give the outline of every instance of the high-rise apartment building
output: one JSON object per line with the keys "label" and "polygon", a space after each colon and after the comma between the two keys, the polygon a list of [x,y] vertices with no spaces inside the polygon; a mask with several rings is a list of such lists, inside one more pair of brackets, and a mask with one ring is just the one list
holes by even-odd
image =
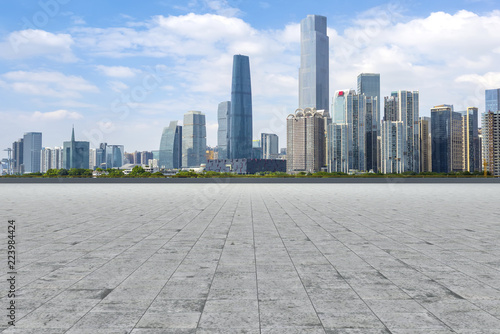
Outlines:
{"label": "high-rise apartment building", "polygon": [[304,109],[297,109],[294,114],[290,114],[287,118],[287,173],[310,172],[319,172],[326,162],[325,137],[325,118],[329,117],[328,112],[323,110],[319,111],[313,108],[308,108]]}
{"label": "high-rise apartment building", "polygon": [[474,107],[469,107],[466,112],[463,113],[462,118],[462,130],[463,136],[462,140],[463,150],[463,157],[462,170],[470,172],[481,171],[481,164],[482,166],[480,143],[478,130],[479,130],[478,108]]}
{"label": "high-rise apartment building", "polygon": [[50,169],[60,169],[64,167],[62,167],[63,155],[63,151],[62,147],[56,147],[52,149],[52,153]]}
{"label": "high-rise apartment building", "polygon": [[71,141],[63,142],[63,161],[62,168],[69,170],[73,168],[80,169],[89,169],[89,155],[90,143],[85,141],[75,141],[74,127],[72,131]]}
{"label": "high-rise apartment building", "polygon": [[405,172],[404,163],[405,142],[404,139],[405,134],[403,121],[382,121],[381,138],[381,172],[385,174],[397,174]]}
{"label": "high-rise apartment building", "polygon": [[[393,92],[390,97],[384,97],[384,122],[395,122],[399,121],[403,122],[403,132],[402,141],[403,150],[401,160],[402,172],[420,172],[420,151],[419,128],[419,91],[413,91],[413,92],[401,90]],[[382,146],[384,147],[383,139],[386,137],[382,136]]]}
{"label": "high-rise apartment building", "polygon": [[42,137],[42,133],[38,132],[29,132],[24,134],[23,141],[23,157],[24,173],[35,173],[40,172],[41,162]]}
{"label": "high-rise apartment building", "polygon": [[[338,91],[334,103],[334,119],[341,120],[346,120],[342,123],[332,123],[327,126],[328,171],[333,172],[350,172],[351,170],[362,171],[367,171],[367,156],[366,152],[367,142],[366,132],[367,116],[367,104],[370,113],[369,122],[371,127],[373,108],[376,108],[376,98],[368,97],[358,94],[353,90],[347,92],[345,91]],[[374,156],[370,155],[372,164]],[[374,149],[370,141],[370,149]]]}
{"label": "high-rise apartment building", "polygon": [[206,128],[205,115],[199,111],[189,111],[184,116],[182,135],[182,168],[196,167],[200,167],[200,165],[206,163]]}
{"label": "high-rise apartment building", "polygon": [[329,40],[327,33],[327,20],[325,16],[309,15],[301,21],[301,62],[299,72],[299,109],[314,108],[317,110],[324,110],[328,112],[329,108]]}
{"label": "high-rise apartment building", "polygon": [[262,158],[265,159],[277,159],[279,155],[279,139],[277,135],[276,134],[272,134],[262,133],[261,136],[260,144],[262,149]]}
{"label": "high-rise apartment building", "polygon": [[43,173],[47,172],[50,168],[51,169],[53,155],[53,151],[51,148],[45,147],[47,148],[42,148],[41,153],[41,161],[40,172]]}
{"label": "high-rise apartment building", "polygon": [[165,127],[163,131],[160,144],[159,155],[159,169],[177,169],[181,168],[182,164],[182,126],[177,125],[178,121],[171,121],[169,127]]}
{"label": "high-rise apartment building", "polygon": [[233,60],[232,85],[231,96],[231,104],[230,102],[231,111],[228,118],[228,137],[229,141],[228,146],[228,157],[231,159],[252,158],[252,106],[251,83],[249,57],[242,55],[234,55]]}
{"label": "high-rise apartment building", "polygon": [[218,141],[218,159],[228,159],[228,128],[229,130],[228,122],[228,118],[231,111],[231,101],[225,101],[218,104],[218,138],[217,136]]}
{"label": "high-rise apartment building", "polygon": [[420,117],[419,121],[420,141],[420,172],[432,172],[432,158],[431,125],[431,117]]}
{"label": "high-rise apartment building", "polygon": [[493,175],[500,176],[500,111],[498,110],[496,111],[490,111],[483,113],[482,124],[483,148],[483,154],[485,165],[486,170]]}

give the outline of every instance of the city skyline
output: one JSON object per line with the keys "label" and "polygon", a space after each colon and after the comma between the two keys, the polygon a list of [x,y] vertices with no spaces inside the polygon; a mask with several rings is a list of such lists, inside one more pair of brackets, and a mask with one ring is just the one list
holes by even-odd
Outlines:
{"label": "city skyline", "polygon": [[[476,3],[474,7],[465,3],[434,5],[428,7],[405,4],[396,7],[379,2],[376,8],[361,3],[357,8],[338,9],[324,1],[306,10],[295,5],[281,14],[275,23],[264,23],[248,8],[234,8],[222,0],[218,10],[206,5],[176,9],[168,5],[155,8],[149,4],[134,17],[126,16],[132,5],[126,1],[122,13],[115,13],[114,21],[100,20],[87,12],[94,4],[83,5],[70,2],[48,11],[34,4],[4,5],[11,8],[4,12],[1,38],[6,49],[16,53],[5,52],[0,59],[1,116],[1,144],[6,148],[24,132],[43,132],[43,146],[59,147],[66,136],[62,132],[75,122],[78,139],[90,141],[93,148],[101,142],[123,143],[127,151],[156,149],[163,128],[189,110],[199,110],[207,115],[207,143],[215,147],[217,135],[217,105],[228,98],[227,93],[231,85],[231,61],[234,54],[248,54],[252,61],[254,139],[259,138],[260,133],[274,133],[285,139],[285,117],[297,108],[298,69],[300,62],[300,20],[310,14],[325,15],[328,20],[328,35],[330,39],[330,98],[336,90],[356,87],[356,76],[361,73],[381,73],[381,96],[389,96],[391,91],[403,88],[420,91],[420,116],[430,116],[430,108],[441,103],[454,104],[456,111],[478,106],[480,114],[484,112],[484,90],[500,87],[497,74],[500,52],[490,46],[497,45],[497,36],[488,34],[489,28],[500,26],[500,14],[484,3]],[[174,55],[167,44],[141,45],[141,38],[151,41],[158,33],[169,33],[172,37],[163,42],[180,46]],[[47,23],[29,28],[24,21],[43,16],[49,17]],[[448,46],[452,51],[445,56],[436,51],[438,45]],[[279,3],[270,1],[268,11]],[[147,95],[139,97],[145,89]],[[228,31],[228,24],[235,28]],[[411,32],[413,38],[405,38]]]}

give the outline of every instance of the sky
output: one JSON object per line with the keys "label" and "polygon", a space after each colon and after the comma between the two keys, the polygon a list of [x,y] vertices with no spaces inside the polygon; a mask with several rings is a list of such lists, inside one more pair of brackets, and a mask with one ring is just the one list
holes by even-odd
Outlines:
{"label": "sky", "polygon": [[253,136],[257,140],[262,132],[279,134],[280,147],[286,147],[286,117],[296,110],[298,103],[298,71],[300,64],[300,20],[310,14],[327,16],[330,47],[330,98],[338,90],[356,88],[356,76],[361,73],[381,73],[381,96],[389,96],[394,90],[418,90],[420,94],[420,116],[429,116],[432,106],[451,103],[458,112],[474,105],[484,112],[484,89],[500,88],[500,11],[494,0],[422,1],[361,1],[351,2],[326,0],[286,2],[282,0],[174,0],[130,1],[18,0],[0,2],[0,159],[8,155],[3,151],[26,132],[43,132],[43,147],[60,146],[71,137],[71,129],[74,124],[76,139],[89,141],[94,148],[101,142],[125,146],[127,152],[158,149],[163,128],[176,119],[181,124],[185,113],[193,109],[206,114],[208,146],[217,146],[217,107],[220,102],[230,100],[232,61],[234,53],[250,56],[253,106]]}

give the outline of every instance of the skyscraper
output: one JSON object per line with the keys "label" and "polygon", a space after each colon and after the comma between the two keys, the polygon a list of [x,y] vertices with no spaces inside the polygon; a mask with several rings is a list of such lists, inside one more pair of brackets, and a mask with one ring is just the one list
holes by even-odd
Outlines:
{"label": "skyscraper", "polygon": [[159,155],[159,169],[177,169],[181,168],[182,160],[182,126],[178,126],[176,121],[171,121],[169,127],[165,127],[163,131],[160,144]]}
{"label": "skyscraper", "polygon": [[234,55],[233,60],[232,85],[231,96],[231,112],[229,113],[228,122],[229,126],[228,133],[229,142],[228,147],[229,152],[228,157],[231,159],[238,159],[245,158],[250,159],[252,156],[252,104],[251,85],[249,60],[248,56],[240,55]]}
{"label": "skyscraper", "polygon": [[357,78],[357,86],[358,94],[363,94],[368,97],[377,97],[378,103],[378,110],[380,110],[380,74],[370,73],[360,73]]}
{"label": "skyscraper", "polygon": [[[199,111],[189,111],[184,116],[182,135],[182,168],[191,167],[200,167],[200,165],[206,163],[206,130],[205,115]],[[251,153],[251,146],[250,151]]]}
{"label": "skyscraper", "polygon": [[432,172],[432,157],[431,134],[431,117],[420,117],[419,121],[420,141],[420,172]]}
{"label": "skyscraper", "polygon": [[317,111],[311,108],[307,108],[304,110],[298,108],[294,114],[290,114],[287,118],[287,173],[308,172],[314,173],[320,171],[326,162],[325,123],[325,118],[328,117],[328,113],[324,111]]}
{"label": "skyscraper", "polygon": [[385,121],[382,123],[381,140],[382,145],[381,152],[381,172],[385,174],[398,173],[404,173],[404,122],[400,121]]}
{"label": "skyscraper", "polygon": [[303,109],[308,108],[314,108],[317,110],[329,111],[329,39],[327,35],[327,20],[325,16],[309,15],[301,21],[301,63],[299,71],[299,108]]}
{"label": "skyscraper", "polygon": [[24,173],[35,173],[40,172],[41,162],[42,137],[42,133],[38,132],[29,132],[24,134],[23,143],[23,157]]}
{"label": "skyscraper", "polygon": [[75,138],[74,129],[73,127],[71,141],[67,142],[63,142],[63,161],[62,168],[69,170],[73,168],[80,169],[89,169],[89,153],[90,143],[85,141],[76,141]]}
{"label": "skyscraper", "polygon": [[484,159],[486,163],[486,170],[492,174],[496,176],[500,176],[500,111],[489,111],[483,114],[482,124],[483,146],[483,151]]}
{"label": "skyscraper", "polygon": [[432,171],[438,173],[448,173],[454,171],[462,171],[463,155],[463,141],[462,118],[461,114],[453,111],[453,105],[440,105],[431,109],[431,129],[432,151]]}
{"label": "skyscraper", "polygon": [[228,117],[231,111],[231,101],[227,101],[219,103],[218,108],[218,159],[228,159],[228,132],[229,128],[228,123]]}
{"label": "skyscraper", "polygon": [[[413,91],[413,92],[401,90],[393,92],[390,97],[384,97],[384,121],[391,122],[399,121],[403,122],[403,136],[401,137],[403,141],[403,150],[401,166],[403,167],[402,172],[420,172],[420,159],[419,120],[419,91]],[[382,140],[385,138],[382,135]]]}
{"label": "skyscraper", "polygon": [[23,157],[23,151],[24,147],[23,143],[24,139],[20,138],[19,140],[13,143],[12,148],[12,170],[14,174],[23,174],[24,172]]}
{"label": "skyscraper", "polygon": [[124,153],[125,155],[124,146],[122,145],[106,145],[105,154],[105,160],[107,168],[121,168],[124,164]]}
{"label": "skyscraper", "polygon": [[478,129],[479,125],[478,120],[478,108],[474,107],[469,107],[466,112],[463,113],[462,118],[463,144],[463,165],[462,170],[470,172],[481,171],[481,167],[482,165]]}

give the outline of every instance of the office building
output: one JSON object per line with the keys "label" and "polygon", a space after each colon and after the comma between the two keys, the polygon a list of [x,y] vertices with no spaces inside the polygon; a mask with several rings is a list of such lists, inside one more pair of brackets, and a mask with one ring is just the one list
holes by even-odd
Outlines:
{"label": "office building", "polygon": [[12,148],[12,170],[13,174],[19,175],[24,173],[23,154],[23,143],[24,139],[20,138],[19,140],[13,143]]}
{"label": "office building", "polygon": [[35,173],[40,172],[41,162],[42,138],[42,133],[38,132],[29,132],[24,134],[23,141],[23,157],[24,173]]}
{"label": "office building", "polygon": [[177,169],[181,168],[182,162],[182,126],[179,126],[177,121],[171,121],[169,127],[165,127],[163,131],[160,144],[159,155],[159,169]]}
{"label": "office building", "polygon": [[495,112],[500,110],[500,88],[496,89],[490,89],[485,91],[485,104],[486,110],[485,108],[486,113],[490,112]]}
{"label": "office building", "polygon": [[290,114],[287,118],[287,173],[291,173],[308,172],[312,173],[320,171],[326,165],[326,156],[325,119],[329,116],[327,111],[322,110],[318,111],[313,108],[308,108],[304,109],[297,109],[294,114]]}
{"label": "office building", "polygon": [[446,173],[462,171],[463,155],[463,141],[462,118],[461,113],[453,111],[453,105],[440,105],[431,109],[431,127],[432,155],[432,171],[438,173]]}
{"label": "office building", "polygon": [[218,138],[217,136],[218,142],[218,159],[224,159],[228,158],[228,128],[229,130],[228,122],[228,118],[231,111],[231,101],[227,101],[219,103],[218,108]]}
{"label": "office building", "polygon": [[420,172],[432,172],[432,160],[431,125],[431,117],[420,117],[419,121],[420,141]]}
{"label": "office building", "polygon": [[481,158],[481,153],[479,135],[479,129],[478,108],[474,107],[469,107],[466,112],[464,112],[462,116],[463,148],[463,159],[462,170],[470,172],[481,171],[481,167],[482,163]]}
{"label": "office building", "polygon": [[200,165],[206,163],[206,130],[205,115],[198,111],[190,111],[184,115],[182,134],[182,168],[196,167],[200,167]]}
{"label": "office building", "polygon": [[486,170],[492,175],[496,176],[500,176],[500,111],[490,111],[483,113],[482,125],[483,147],[483,153],[485,165]]}
{"label": "office building", "polygon": [[252,159],[262,159],[263,155],[263,151],[261,145],[261,141],[259,140],[253,140],[252,143]]}
{"label": "office building", "polygon": [[231,94],[231,104],[230,102],[231,111],[228,118],[229,129],[228,130],[228,137],[229,141],[228,146],[229,158],[234,159],[251,158],[252,154],[252,104],[251,85],[249,57],[242,55],[234,55],[233,60],[232,85]]}
{"label": "office building", "polygon": [[107,145],[106,143],[105,152],[105,156],[106,168],[121,168],[124,164],[124,153],[125,153],[123,145]]}
{"label": "office building", "polygon": [[348,139],[348,123],[333,123],[328,126],[327,138],[328,166],[328,172],[338,172],[347,173],[350,171],[349,160],[349,146],[350,142]]}
{"label": "office building", "polygon": [[72,131],[71,141],[65,142],[63,144],[63,159],[62,168],[69,170],[73,168],[80,169],[89,169],[89,155],[90,143],[85,141],[75,141],[74,127]]}
{"label": "office building", "polygon": [[279,139],[277,135],[276,134],[272,134],[262,133],[261,136],[260,144],[262,151],[262,158],[265,159],[277,159],[279,155]]}
{"label": "office building", "polygon": [[329,111],[329,41],[327,34],[327,20],[325,16],[309,15],[301,21],[301,62],[299,72],[299,109],[313,108],[317,110],[322,110]]}
{"label": "office building", "polygon": [[363,94],[368,97],[377,97],[378,105],[377,110],[380,110],[380,103],[381,99],[380,94],[380,74],[370,73],[360,73],[357,78],[357,91],[359,95]]}

